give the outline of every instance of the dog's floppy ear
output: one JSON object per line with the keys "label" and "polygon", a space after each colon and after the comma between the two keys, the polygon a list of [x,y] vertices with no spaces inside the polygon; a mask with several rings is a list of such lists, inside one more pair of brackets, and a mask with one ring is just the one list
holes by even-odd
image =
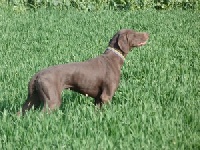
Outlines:
{"label": "dog's floppy ear", "polygon": [[120,35],[119,33],[118,41],[118,45],[121,50],[126,54],[128,53],[130,48],[128,40],[127,34],[122,34]]}

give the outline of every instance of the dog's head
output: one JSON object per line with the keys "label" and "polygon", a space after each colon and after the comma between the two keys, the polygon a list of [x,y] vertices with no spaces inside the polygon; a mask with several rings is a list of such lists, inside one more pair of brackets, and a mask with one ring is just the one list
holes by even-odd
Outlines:
{"label": "dog's head", "polygon": [[109,45],[109,47],[111,47],[121,51],[123,53],[121,54],[127,55],[128,53],[131,49],[131,48],[135,47],[139,47],[140,46],[145,45],[149,37],[148,33],[142,32],[137,32],[133,30],[129,29],[123,29],[119,31],[113,36],[114,37],[110,40]]}

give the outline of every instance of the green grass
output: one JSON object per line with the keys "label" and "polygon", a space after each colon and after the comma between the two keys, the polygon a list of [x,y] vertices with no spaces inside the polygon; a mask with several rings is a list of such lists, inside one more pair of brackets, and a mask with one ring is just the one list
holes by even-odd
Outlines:
{"label": "green grass", "polygon": [[[168,150],[177,149],[200,149],[200,67],[199,69],[200,57],[199,49],[200,41],[200,16],[198,12],[176,10],[172,11],[155,11],[149,10],[130,12],[102,11],[89,13],[74,11],[62,11],[50,9],[49,10],[39,9],[35,12],[30,11],[18,12],[0,9],[0,31],[1,35],[0,42],[0,126],[0,149],[96,149],[128,149],[164,149]],[[146,31],[151,35],[147,45],[143,47],[135,49],[128,55],[122,70],[120,85],[110,105],[106,105],[102,110],[95,110],[92,99],[69,91],[63,92],[63,102],[61,108],[57,111],[48,115],[43,115],[38,111],[31,111],[24,117],[17,117],[16,114],[25,100],[27,95],[27,85],[32,75],[43,68],[53,65],[66,63],[76,61],[83,61],[96,56],[104,52],[111,37],[121,28],[130,28],[140,31]]]}

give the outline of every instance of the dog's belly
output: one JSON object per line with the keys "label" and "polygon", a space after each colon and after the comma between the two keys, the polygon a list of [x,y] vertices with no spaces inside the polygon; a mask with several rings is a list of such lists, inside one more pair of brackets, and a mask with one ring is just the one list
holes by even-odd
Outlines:
{"label": "dog's belly", "polygon": [[99,90],[95,89],[88,89],[74,88],[69,88],[72,90],[81,94],[86,95],[84,96],[89,96],[93,98],[95,98],[99,96],[100,91],[101,92],[100,88]]}
{"label": "dog's belly", "polygon": [[100,80],[95,80],[95,79],[91,77],[89,78],[85,79],[87,78],[85,78],[74,83],[71,89],[72,90],[80,93],[86,96],[89,96],[95,98],[98,96],[99,96],[99,94],[101,91],[101,85]]}

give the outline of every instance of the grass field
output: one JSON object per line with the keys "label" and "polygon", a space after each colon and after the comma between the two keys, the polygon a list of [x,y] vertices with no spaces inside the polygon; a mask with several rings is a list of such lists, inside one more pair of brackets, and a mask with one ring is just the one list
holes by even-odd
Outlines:
{"label": "grass field", "polygon": [[[30,11],[18,12],[0,9],[0,57],[0,149],[91,149],[106,150],[121,149],[130,150],[134,149],[138,150],[142,149],[149,150],[163,149],[168,150],[187,150],[192,149],[196,150],[200,149],[200,33],[200,12],[184,11],[179,10],[159,11],[147,10],[131,12],[104,11],[94,12],[62,11],[50,9],[48,10],[40,9],[35,12]],[[127,57],[122,70],[120,86],[117,91],[110,105],[106,105],[102,110],[94,110],[93,99],[68,91],[63,92],[63,104],[59,110],[48,115],[43,115],[38,111],[31,111],[24,117],[17,117],[16,114],[25,100],[27,95],[27,85],[32,75],[41,69],[52,65],[61,64],[76,61],[83,61],[96,56],[104,52],[111,37],[121,28],[130,28],[140,31],[146,31],[151,35],[147,45],[133,50]]]}

